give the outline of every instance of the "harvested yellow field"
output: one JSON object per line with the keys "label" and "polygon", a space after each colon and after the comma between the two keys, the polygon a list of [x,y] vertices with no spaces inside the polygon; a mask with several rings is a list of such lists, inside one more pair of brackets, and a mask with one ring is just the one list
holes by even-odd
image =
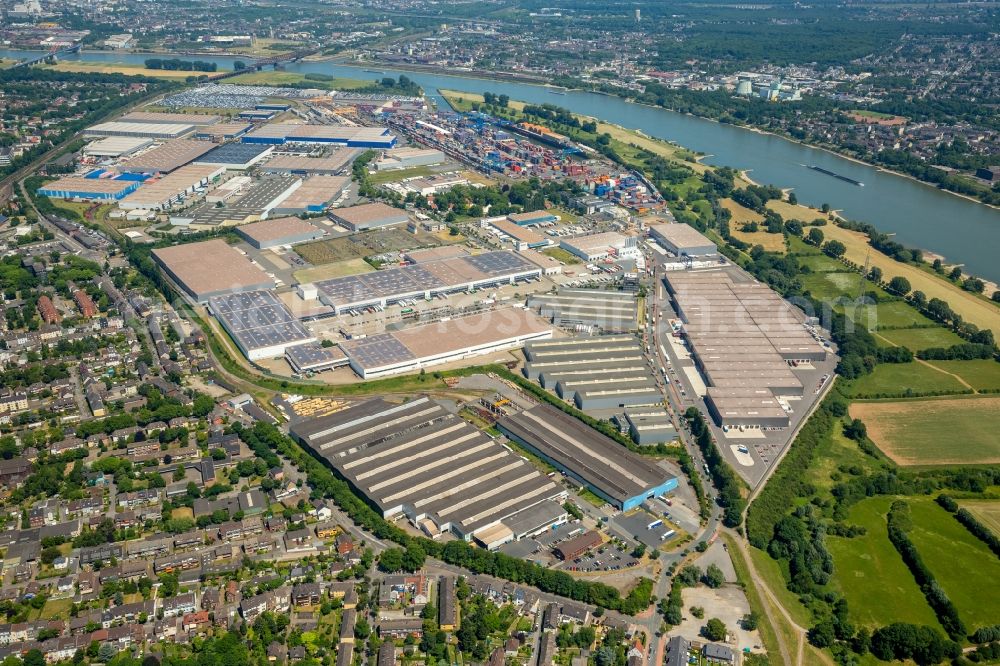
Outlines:
{"label": "harvested yellow field", "polygon": [[731,226],[739,226],[751,222],[755,222],[759,223],[763,221],[763,215],[747,208],[729,198],[719,199],[719,203],[731,213]]}
{"label": "harvested yellow field", "polygon": [[190,76],[209,76],[217,72],[191,71],[181,71],[153,69],[121,63],[104,63],[69,61],[59,61],[52,65],[44,65],[44,67],[58,71],[69,72],[106,74],[120,74],[130,76],[143,76],[170,79],[184,79]]}
{"label": "harvested yellow field", "polygon": [[[991,329],[995,335],[1000,335],[1000,308],[983,298],[971,293],[948,281],[915,266],[898,262],[872,248],[868,243],[866,234],[841,228],[831,222],[822,228],[826,240],[835,239],[841,241],[847,249],[845,257],[857,265],[864,265],[870,252],[871,265],[881,269],[886,280],[896,276],[906,277],[914,291],[922,291],[928,299],[939,298],[947,302],[954,311],[962,316],[964,320],[975,324],[979,327]],[[796,219],[809,222],[817,218],[827,218],[820,210],[802,205],[793,205],[785,201],[769,201],[767,207],[781,215],[785,220]]]}
{"label": "harvested yellow field", "polygon": [[996,534],[1000,534],[1000,501],[996,500],[964,500],[959,500],[959,505],[967,510],[975,516],[975,518],[985,525]]}
{"label": "harvested yellow field", "polygon": [[743,225],[750,222],[763,223],[763,215],[741,205],[729,198],[720,199],[720,204],[731,213],[730,230],[732,237],[751,245],[759,245],[769,252],[782,253],[786,252],[785,240],[783,234],[774,234],[766,232],[762,228],[755,232],[742,231]]}
{"label": "harvested yellow field", "polygon": [[963,317],[964,321],[975,323],[978,327],[991,329],[995,335],[1000,335],[1000,308],[988,301],[962,289],[958,286],[912,265],[900,263],[873,249],[867,244],[867,235],[828,224],[821,228],[827,240],[834,239],[841,241],[847,249],[845,257],[856,264],[864,265],[869,252],[871,265],[879,267],[887,280],[897,276],[905,277],[910,283],[914,291],[922,291],[928,299],[939,298],[947,302],[952,309]]}

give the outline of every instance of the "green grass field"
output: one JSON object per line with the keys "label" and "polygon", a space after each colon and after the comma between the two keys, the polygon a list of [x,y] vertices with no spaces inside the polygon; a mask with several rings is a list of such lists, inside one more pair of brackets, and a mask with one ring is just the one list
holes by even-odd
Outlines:
{"label": "green grass field", "polygon": [[383,171],[371,175],[370,179],[373,184],[381,184],[397,182],[410,178],[422,177],[430,175],[435,172],[430,166],[418,166],[413,168],[395,170]]}
{"label": "green grass field", "polygon": [[329,80],[313,80],[306,78],[304,74],[292,72],[263,70],[258,72],[249,72],[232,77],[225,82],[229,84],[262,85],[283,86],[303,84],[311,88],[335,90],[348,90],[362,88],[372,85],[372,82],[358,79],[340,78],[333,78]]}
{"label": "green grass field", "polygon": [[932,365],[958,375],[974,388],[979,391],[1000,389],[1000,363],[990,359],[981,360],[933,361]]}
{"label": "green grass field", "polygon": [[845,475],[838,470],[842,467],[859,467],[867,472],[875,465],[873,459],[862,452],[855,441],[847,439],[843,434],[843,425],[839,421],[834,424],[833,431],[827,435],[820,445],[815,459],[806,472],[806,480],[817,487],[828,491],[836,482],[832,477],[836,474],[842,482]]}
{"label": "green grass field", "polygon": [[902,364],[878,364],[873,372],[858,379],[845,381],[840,384],[842,392],[849,397],[901,397],[907,394],[920,395],[935,392],[962,393],[967,390],[956,378],[921,363],[913,362]]}
{"label": "green grass field", "polygon": [[876,307],[877,321],[877,326],[901,327],[928,326],[935,323],[907,303],[903,301],[879,302]]}
{"label": "green grass field", "polygon": [[[858,295],[859,275],[852,273],[826,271],[828,272],[817,272],[803,276],[802,281],[804,289],[810,292],[813,297],[825,301],[843,298],[853,298]],[[810,260],[815,259],[810,256]]]}
{"label": "green grass field", "polygon": [[952,516],[929,498],[915,498],[910,501],[914,528],[909,534],[926,564],[934,574],[938,582],[958,609],[960,616],[970,631],[977,627],[995,623],[1000,616],[1000,595],[988,593],[1000,578],[1000,561],[983,542],[973,536]]}
{"label": "green grass field", "polygon": [[915,352],[933,347],[948,347],[965,342],[957,334],[941,326],[922,328],[888,329],[879,330],[879,337],[884,338],[895,346],[903,346]]}
{"label": "green grass field", "polygon": [[872,627],[898,622],[908,622],[940,628],[939,623],[909,571],[888,538],[886,531],[886,515],[894,497],[877,497],[859,502],[850,509],[847,522],[863,526],[868,530],[866,535],[852,539],[831,536],[827,538],[827,545],[834,560],[834,573],[833,585],[843,593],[849,604],[852,620],[862,625]]}
{"label": "green grass field", "polygon": [[966,509],[976,517],[979,521],[996,534],[1000,536],[1000,500],[958,500],[959,505]]}
{"label": "green grass field", "polygon": [[1000,429],[1000,396],[971,396],[960,398],[941,398],[887,402],[865,402],[852,404],[849,409],[852,417],[860,418],[865,422],[869,438],[887,455],[901,465],[919,466],[993,464],[1000,463],[1000,439],[995,435]]}
{"label": "green grass field", "polygon": [[564,249],[559,247],[552,247],[542,250],[542,253],[550,257],[562,262],[567,265],[570,265],[582,263],[580,258]]}
{"label": "green grass field", "polygon": [[[800,266],[808,266],[814,273],[825,272],[839,272],[848,273],[849,269],[839,262],[823,254],[810,255],[798,257]],[[850,273],[854,275],[857,281],[857,274]]]}

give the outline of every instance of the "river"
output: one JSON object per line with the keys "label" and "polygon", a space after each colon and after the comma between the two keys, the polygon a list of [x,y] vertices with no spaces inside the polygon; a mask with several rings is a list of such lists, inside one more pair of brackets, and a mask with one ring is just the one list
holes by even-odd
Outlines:
{"label": "river", "polygon": [[[506,94],[512,99],[536,103],[551,103],[628,128],[707,154],[706,163],[747,170],[756,182],[794,189],[799,201],[817,206],[828,203],[847,217],[870,222],[884,232],[892,232],[900,243],[929,250],[965,265],[967,271],[994,281],[1000,281],[1000,264],[995,254],[1000,247],[1000,211],[894,174],[782,138],[653,107],[638,105],[616,97],[587,92],[553,93],[550,89],[528,84],[473,77],[402,71],[377,66],[365,68],[330,62],[300,62],[287,65],[287,71],[322,73],[340,77],[367,79],[404,74],[420,84],[431,97],[441,101],[438,88]],[[66,57],[75,60],[140,64],[150,55],[91,52]],[[239,57],[177,56],[217,63],[220,68],[230,68]],[[863,188],[805,167],[815,165],[866,184]],[[0,57],[21,59],[27,52],[0,51]]]}

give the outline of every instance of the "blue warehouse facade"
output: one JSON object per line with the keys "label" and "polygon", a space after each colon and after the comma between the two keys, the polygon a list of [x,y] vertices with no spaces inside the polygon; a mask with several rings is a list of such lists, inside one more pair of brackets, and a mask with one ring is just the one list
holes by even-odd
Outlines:
{"label": "blue warehouse facade", "polygon": [[81,199],[99,201],[118,201],[136,190],[142,184],[142,180],[129,179],[91,178],[83,177],[66,177],[44,185],[37,190],[38,194],[52,198],[75,199]]}
{"label": "blue warehouse facade", "polygon": [[498,429],[509,438],[534,453],[620,510],[625,511],[638,507],[648,499],[664,495],[678,489],[678,478],[654,462],[630,452],[627,448],[593,429],[577,419],[548,404],[542,404],[522,412],[506,416],[497,422]]}
{"label": "blue warehouse facade", "polygon": [[283,145],[287,143],[302,143],[331,145],[358,148],[390,149],[396,145],[397,139],[388,128],[382,127],[337,126],[319,125],[306,125],[287,123],[270,123],[240,138],[243,143],[254,144]]}

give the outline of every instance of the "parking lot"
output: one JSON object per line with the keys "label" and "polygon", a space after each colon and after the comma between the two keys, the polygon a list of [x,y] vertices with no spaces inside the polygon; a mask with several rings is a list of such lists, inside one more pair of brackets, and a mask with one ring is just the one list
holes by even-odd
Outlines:
{"label": "parking lot", "polygon": [[558,568],[569,571],[582,572],[615,571],[630,568],[639,564],[638,560],[632,556],[630,547],[608,543],[587,554],[576,559],[562,563]]}
{"label": "parking lot", "polygon": [[629,538],[641,543],[651,549],[659,548],[677,534],[677,526],[672,524],[665,517],[658,517],[648,512],[640,510],[629,514],[620,514],[608,520],[609,524],[614,532],[625,538]]}

